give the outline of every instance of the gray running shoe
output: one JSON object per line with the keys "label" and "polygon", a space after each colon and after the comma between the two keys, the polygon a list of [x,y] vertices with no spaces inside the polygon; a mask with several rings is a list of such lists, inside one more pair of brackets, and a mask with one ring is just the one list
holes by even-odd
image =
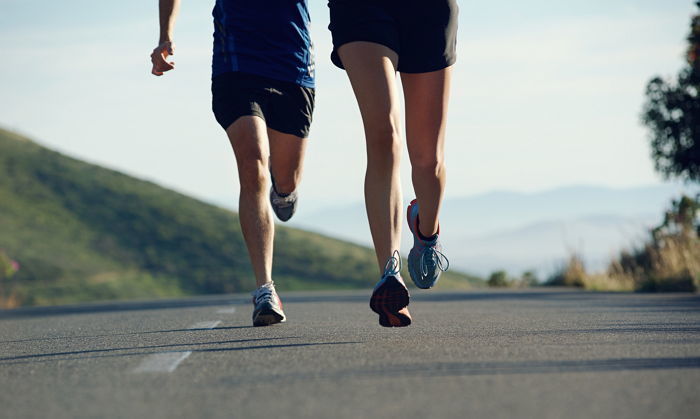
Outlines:
{"label": "gray running shoe", "polygon": [[438,238],[439,234],[439,230],[434,239],[430,241],[423,240],[419,235],[418,224],[418,203],[415,198],[409,206],[407,210],[407,218],[409,227],[414,239],[414,246],[410,251],[408,257],[408,265],[410,276],[417,287],[424,289],[432,288],[437,282],[441,273],[449,268],[449,262],[446,256],[441,252],[442,248]]}
{"label": "gray running shoe", "polygon": [[274,179],[271,175],[271,181],[272,185],[270,191],[270,202],[274,212],[279,220],[286,222],[294,215],[296,208],[298,199],[298,195],[296,190],[284,196],[281,195],[276,191]]}
{"label": "gray running shoe", "polygon": [[286,317],[282,309],[282,303],[275,290],[274,283],[270,282],[258,288],[252,293],[254,308],[252,318],[254,326],[266,326],[287,321]]}

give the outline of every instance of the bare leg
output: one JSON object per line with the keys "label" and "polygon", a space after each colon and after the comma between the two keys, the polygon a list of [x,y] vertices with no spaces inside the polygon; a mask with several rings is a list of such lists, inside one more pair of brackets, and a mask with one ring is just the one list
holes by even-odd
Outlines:
{"label": "bare leg", "polygon": [[236,158],[237,162],[240,185],[239,208],[239,215],[242,231],[246,244],[258,287],[271,281],[272,257],[274,233],[274,226],[267,198],[268,157],[269,153],[268,141],[265,122],[261,118],[252,116],[246,116],[238,119],[232,124],[226,130]]}
{"label": "bare leg", "polygon": [[299,184],[301,178],[303,162],[307,140],[293,135],[284,133],[268,128],[267,132],[269,137],[270,145],[270,165],[272,174],[275,180],[276,189],[278,193],[290,193],[294,191]]}
{"label": "bare leg", "polygon": [[362,117],[365,131],[367,152],[367,167],[365,179],[365,196],[366,208],[380,272],[393,251],[400,248],[401,209],[402,203],[399,175],[400,149],[399,117],[397,106],[398,102],[396,84],[396,67],[398,58],[396,53],[387,47],[375,43],[365,42],[351,42],[340,47],[338,53],[345,67],[356,97]]}
{"label": "bare leg", "polygon": [[406,134],[408,150],[412,167],[412,180],[419,206],[419,228],[422,235],[428,237],[438,232],[438,216],[445,185],[444,141],[451,71],[449,67],[435,72],[412,74],[402,72],[401,77],[405,100],[406,114]]}

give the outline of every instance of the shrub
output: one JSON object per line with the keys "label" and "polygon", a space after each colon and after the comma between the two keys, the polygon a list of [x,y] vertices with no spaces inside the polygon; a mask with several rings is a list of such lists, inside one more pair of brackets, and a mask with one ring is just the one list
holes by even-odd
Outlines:
{"label": "shrub", "polygon": [[663,223],[650,231],[650,238],[641,248],[622,251],[618,257],[610,263],[605,273],[591,275],[586,272],[581,258],[575,254],[553,275],[547,280],[547,285],[574,286],[599,290],[631,290],[655,292],[667,292],[671,291],[688,292],[700,290],[700,221],[698,215],[700,211],[700,204],[697,199],[684,196],[672,202],[671,209],[666,212]]}
{"label": "shrub", "polygon": [[539,280],[535,272],[536,271],[529,270],[524,272],[523,273],[519,282],[520,286],[525,287],[529,287],[538,286],[539,284]]}
{"label": "shrub", "polygon": [[509,287],[512,282],[508,277],[507,273],[503,270],[499,270],[492,273],[489,277],[487,283],[489,287]]}
{"label": "shrub", "polygon": [[546,282],[546,285],[555,286],[561,286],[584,287],[584,282],[587,275],[582,257],[576,253],[572,253],[568,261],[561,266],[555,273],[550,276]]}

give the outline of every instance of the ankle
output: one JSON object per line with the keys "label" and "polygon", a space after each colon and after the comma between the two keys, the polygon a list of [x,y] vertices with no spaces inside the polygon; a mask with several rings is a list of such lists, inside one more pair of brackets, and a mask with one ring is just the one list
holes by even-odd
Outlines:
{"label": "ankle", "polygon": [[420,222],[420,216],[417,219],[417,230],[419,238],[426,241],[431,241],[438,237],[439,231],[439,226],[433,226],[431,230],[426,232],[424,226]]}
{"label": "ankle", "polygon": [[276,194],[280,196],[284,197],[288,196],[293,193],[296,189],[297,184],[293,181],[281,182],[277,179],[271,176],[271,180],[272,186]]}
{"label": "ankle", "polygon": [[437,230],[432,233],[433,234],[426,235],[422,232],[421,232],[419,228],[418,233],[419,238],[427,242],[430,242],[435,240],[438,238],[438,234]]}
{"label": "ankle", "polygon": [[256,288],[269,287],[270,287],[274,286],[274,282],[272,280],[269,280],[265,281],[256,281]]}

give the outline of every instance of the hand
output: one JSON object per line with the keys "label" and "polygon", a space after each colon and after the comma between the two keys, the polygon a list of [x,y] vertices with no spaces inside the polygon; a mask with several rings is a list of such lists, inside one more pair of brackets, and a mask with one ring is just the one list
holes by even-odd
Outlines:
{"label": "hand", "polygon": [[154,49],[151,55],[151,61],[153,65],[152,70],[152,74],[158,76],[162,76],[166,72],[174,69],[175,64],[173,61],[169,62],[165,59],[169,56],[174,55],[174,49],[173,45],[171,41],[164,41]]}

